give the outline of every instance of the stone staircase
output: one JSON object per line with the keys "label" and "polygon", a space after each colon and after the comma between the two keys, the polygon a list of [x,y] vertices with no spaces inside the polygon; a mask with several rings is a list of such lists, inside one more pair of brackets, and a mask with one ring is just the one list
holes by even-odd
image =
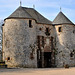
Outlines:
{"label": "stone staircase", "polygon": [[7,68],[7,64],[6,66],[5,61],[0,61],[0,68]]}

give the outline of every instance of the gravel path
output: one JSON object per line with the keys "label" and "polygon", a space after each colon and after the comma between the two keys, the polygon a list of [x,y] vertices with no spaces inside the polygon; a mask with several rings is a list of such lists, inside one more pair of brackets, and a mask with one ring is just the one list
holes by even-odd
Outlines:
{"label": "gravel path", "polygon": [[63,68],[46,68],[40,69],[30,68],[26,68],[12,69],[0,69],[0,75],[75,75],[75,68],[74,67],[72,68],[67,69]]}

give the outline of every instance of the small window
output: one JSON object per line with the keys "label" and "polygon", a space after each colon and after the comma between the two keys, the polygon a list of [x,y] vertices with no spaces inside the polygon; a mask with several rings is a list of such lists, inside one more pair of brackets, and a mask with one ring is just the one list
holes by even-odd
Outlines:
{"label": "small window", "polygon": [[62,32],[62,27],[59,27],[58,31],[61,32]]}
{"label": "small window", "polygon": [[46,31],[45,33],[48,37],[50,35],[49,28],[46,28]]}
{"label": "small window", "polygon": [[70,56],[71,57],[73,57],[73,53],[71,51]]}
{"label": "small window", "polygon": [[75,33],[75,30],[73,30],[73,33]]}
{"label": "small window", "polygon": [[46,32],[48,33],[49,32],[49,28],[46,28]]}
{"label": "small window", "polygon": [[10,60],[10,57],[8,57],[7,60]]}
{"label": "small window", "polygon": [[39,28],[40,32],[42,29],[43,28]]}
{"label": "small window", "polygon": [[29,20],[29,27],[32,28],[32,20]]}

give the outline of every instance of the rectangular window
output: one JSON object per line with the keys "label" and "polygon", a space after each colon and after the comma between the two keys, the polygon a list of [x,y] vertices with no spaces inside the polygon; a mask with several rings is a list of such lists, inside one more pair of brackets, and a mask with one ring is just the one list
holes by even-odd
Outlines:
{"label": "rectangular window", "polygon": [[48,33],[49,32],[49,28],[46,28],[46,32]]}
{"label": "rectangular window", "polygon": [[42,36],[42,45],[44,48],[44,36]]}
{"label": "rectangular window", "polygon": [[49,28],[46,28],[46,31],[45,33],[48,37],[50,35]]}
{"label": "rectangular window", "polygon": [[58,31],[61,32],[62,32],[62,27],[59,27]]}
{"label": "rectangular window", "polygon": [[32,20],[29,20],[29,27],[32,28]]}

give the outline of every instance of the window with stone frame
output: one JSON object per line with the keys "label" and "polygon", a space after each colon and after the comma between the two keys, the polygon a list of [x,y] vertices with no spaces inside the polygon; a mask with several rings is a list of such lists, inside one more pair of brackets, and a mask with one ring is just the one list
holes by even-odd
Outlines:
{"label": "window with stone frame", "polygon": [[32,28],[32,20],[29,20],[29,27]]}
{"label": "window with stone frame", "polygon": [[10,57],[7,57],[7,61],[11,60],[10,59]]}
{"label": "window with stone frame", "polygon": [[45,34],[48,36],[50,35],[49,28],[46,28]]}
{"label": "window with stone frame", "polygon": [[46,28],[46,32],[48,33],[49,32],[49,28]]}
{"label": "window with stone frame", "polygon": [[73,57],[74,55],[72,51],[70,54],[70,57]]}
{"label": "window with stone frame", "polygon": [[58,30],[60,32],[62,32],[62,27],[59,27]]}

